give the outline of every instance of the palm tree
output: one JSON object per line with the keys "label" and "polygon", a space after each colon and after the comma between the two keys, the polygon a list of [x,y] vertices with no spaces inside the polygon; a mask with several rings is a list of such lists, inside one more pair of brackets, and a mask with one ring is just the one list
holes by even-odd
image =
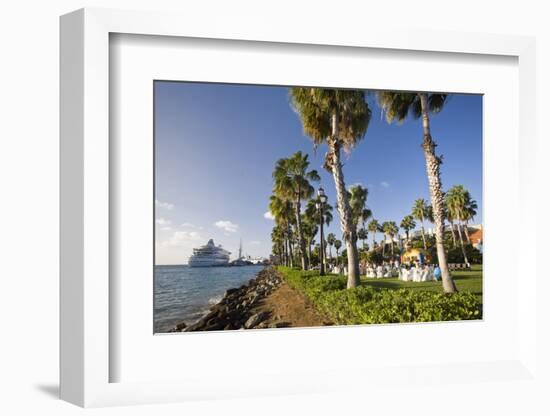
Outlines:
{"label": "palm tree", "polygon": [[468,223],[473,220],[477,213],[478,206],[476,201],[470,198],[466,203],[465,216],[463,219],[465,225],[466,231],[467,234],[468,232]]}
{"label": "palm tree", "polygon": [[306,243],[302,229],[301,212],[301,201],[311,198],[314,192],[313,186],[311,186],[310,181],[319,181],[320,178],[316,170],[308,171],[309,164],[308,155],[303,155],[300,151],[295,153],[289,158],[278,160],[273,173],[274,185],[274,190],[275,194],[286,200],[293,202],[294,206],[296,221],[296,226],[302,266],[303,271],[308,269],[308,262],[306,254]]}
{"label": "palm tree", "polygon": [[[453,243],[453,247],[456,247],[455,222],[455,220],[458,220],[459,215],[459,211],[458,206],[464,204],[463,194],[459,188],[455,186],[450,188],[445,194],[446,212],[446,216],[450,224],[452,235]],[[461,233],[459,229],[459,237],[462,243]]]}
{"label": "palm tree", "polygon": [[449,97],[445,94],[427,93],[423,92],[411,93],[380,91],[378,95],[378,101],[389,123],[394,121],[403,122],[409,113],[415,118],[422,118],[423,136],[422,146],[424,153],[425,161],[433,212],[437,254],[442,276],[443,288],[445,293],[455,293],[457,289],[448,268],[444,243],[444,210],[445,206],[440,174],[440,166],[442,162],[442,157],[435,154],[436,144],[431,135],[429,114],[441,111]]}
{"label": "palm tree", "polygon": [[364,228],[359,228],[357,232],[358,239],[362,240],[363,244],[363,249],[365,249],[365,241],[368,237],[368,234],[366,229]]}
{"label": "palm tree", "polygon": [[293,257],[292,242],[293,234],[291,229],[293,222],[293,209],[291,201],[284,200],[275,195],[270,196],[269,210],[274,217],[277,225],[281,227],[283,235],[283,243],[285,247],[285,259],[286,257],[285,265],[293,267]]}
{"label": "palm tree", "polygon": [[332,173],[335,184],[337,197],[337,207],[339,214],[342,233],[347,246],[348,268],[348,275],[347,288],[355,287],[360,284],[359,263],[357,247],[357,237],[356,230],[353,224],[352,214],[345,185],[341,159],[341,150],[350,151],[365,134],[371,117],[371,112],[365,99],[365,91],[357,90],[341,90],[321,88],[290,88],[290,96],[292,105],[302,122],[304,133],[312,138],[315,146],[326,142],[329,150],[325,156],[325,168]]}
{"label": "palm tree", "polygon": [[394,254],[394,237],[398,232],[399,229],[394,221],[383,222],[382,226],[384,234],[390,237],[391,243],[391,249],[392,257]]}
{"label": "palm tree", "polygon": [[372,211],[368,208],[364,208],[361,213],[360,220],[361,220],[362,228],[366,229],[367,222],[371,217],[372,219]]}
{"label": "palm tree", "polygon": [[279,263],[284,263],[282,264],[287,265],[287,257],[285,251],[285,246],[284,242],[285,240],[284,233],[284,229],[279,225],[275,225],[272,230],[271,234],[271,238],[273,243],[273,254],[279,258]]}
{"label": "palm tree", "polygon": [[453,217],[452,208],[450,208],[448,204],[447,195],[445,195],[446,200],[446,204],[444,212],[444,219],[449,222],[450,232],[451,230],[451,235],[453,243],[453,248],[456,248],[457,244],[457,242],[456,244],[457,238],[455,232],[455,226]]}
{"label": "palm tree", "polygon": [[428,249],[427,248],[425,233],[424,222],[428,217],[429,205],[425,199],[417,199],[414,203],[412,210],[412,217],[420,221],[421,225],[421,232],[423,243],[424,250]]}
{"label": "palm tree", "polygon": [[466,191],[465,202],[463,208],[460,213],[460,219],[461,223],[462,231],[464,235],[465,242],[468,243],[469,241],[468,225],[469,221],[473,219],[473,218],[477,213],[477,202],[471,198],[469,191]]}
{"label": "palm tree", "polygon": [[336,240],[335,239],[334,244],[336,251],[336,264],[339,265],[339,250],[342,246],[342,241],[340,240]]}
{"label": "palm tree", "polygon": [[332,233],[329,233],[327,236],[327,241],[329,248],[329,254],[331,261],[332,259],[332,254],[331,249],[333,245],[334,245],[336,240],[336,236]]}
{"label": "palm tree", "polygon": [[[319,211],[317,207],[318,198],[315,198],[308,201],[304,212],[304,216],[307,222],[315,226],[315,232],[313,238],[317,232],[318,226],[321,220]],[[333,214],[332,216],[333,207],[329,204],[325,202],[323,205],[323,224],[328,227],[333,220]],[[326,244],[323,245],[324,249],[323,258],[326,259]]]}
{"label": "palm tree", "polygon": [[366,203],[368,194],[368,190],[360,185],[354,185],[349,188],[348,193],[348,197],[350,205],[352,216],[352,221],[357,231],[359,223],[363,221],[363,215],[367,218],[371,215],[370,210],[365,208]]}
{"label": "palm tree", "polygon": [[410,231],[416,227],[416,222],[414,221],[414,217],[411,215],[406,215],[402,220],[400,224],[400,226],[404,231],[405,229],[407,245],[409,243],[410,239],[409,240],[409,235]]}
{"label": "palm tree", "polygon": [[[472,212],[477,208],[477,204],[471,197],[469,192],[461,185],[452,186],[446,194],[446,202],[452,226],[453,228],[453,219],[457,221],[457,227],[461,248],[465,263],[468,263],[468,259],[466,253],[464,245],[464,240],[468,241],[468,236],[462,225],[462,222],[466,222],[470,217]],[[475,204],[475,208],[471,206]]]}
{"label": "palm tree", "polygon": [[371,231],[373,238],[372,248],[373,250],[376,244],[376,233],[380,231],[381,227],[377,220],[376,219],[372,219],[369,223],[367,228],[370,233]]}
{"label": "palm tree", "polygon": [[307,216],[306,214],[302,214],[302,230],[306,244],[306,250],[307,254],[308,264],[311,265],[311,247],[315,242],[315,237],[318,231],[318,224]]}

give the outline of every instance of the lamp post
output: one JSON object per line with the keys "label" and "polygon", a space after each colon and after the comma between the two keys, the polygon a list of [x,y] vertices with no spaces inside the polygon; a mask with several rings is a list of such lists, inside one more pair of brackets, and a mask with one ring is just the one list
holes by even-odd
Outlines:
{"label": "lamp post", "polygon": [[318,201],[316,202],[316,206],[319,211],[320,217],[320,275],[323,276],[325,275],[325,267],[324,238],[323,228],[324,220],[324,215],[323,208],[324,210],[324,205],[327,201],[327,197],[325,194],[324,190],[321,186],[318,191]]}

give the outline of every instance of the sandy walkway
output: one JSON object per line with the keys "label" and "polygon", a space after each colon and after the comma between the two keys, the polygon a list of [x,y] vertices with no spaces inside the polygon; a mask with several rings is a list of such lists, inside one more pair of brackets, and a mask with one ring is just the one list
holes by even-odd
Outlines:
{"label": "sandy walkway", "polygon": [[330,320],[318,313],[314,307],[303,295],[289,287],[287,283],[283,282],[279,287],[257,305],[254,309],[254,313],[263,312],[267,312],[270,316],[260,327],[307,327],[332,325]]}

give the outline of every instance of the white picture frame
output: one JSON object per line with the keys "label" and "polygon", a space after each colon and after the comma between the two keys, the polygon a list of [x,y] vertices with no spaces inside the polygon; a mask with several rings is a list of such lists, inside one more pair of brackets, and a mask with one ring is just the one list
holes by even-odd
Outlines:
{"label": "white picture frame", "polygon": [[[379,367],[364,366],[325,369],[319,372],[269,372],[269,382],[260,383],[243,380],[230,385],[213,382],[210,374],[175,381],[113,382],[111,368],[119,358],[111,346],[110,318],[114,308],[110,278],[114,261],[110,252],[110,228],[114,219],[110,217],[110,172],[116,169],[110,156],[110,83],[109,70],[110,34],[119,34],[211,39],[223,39],[227,41],[268,42],[276,44],[329,45],[333,48],[364,48],[418,52],[431,52],[443,55],[456,54],[506,56],[517,59],[519,92],[519,194],[518,214],[531,213],[536,201],[534,182],[530,180],[535,170],[535,113],[532,109],[535,95],[535,42],[532,38],[498,35],[455,33],[403,32],[390,26],[386,32],[363,28],[359,31],[330,33],[320,29],[304,31],[288,28],[283,31],[276,25],[241,27],[237,34],[230,22],[210,27],[201,20],[177,14],[97,9],[83,9],[61,17],[61,340],[61,398],[82,407],[181,401],[219,397],[243,397],[274,394],[317,393],[377,387],[375,381],[386,385],[397,378],[405,391],[423,384],[459,382],[478,384],[485,382],[538,383],[536,354],[537,342],[536,283],[540,276],[532,257],[524,247],[518,250],[518,259],[524,266],[524,282],[530,283],[518,287],[514,312],[517,344],[510,353],[495,360],[424,363],[412,367],[394,368],[382,362]],[[519,216],[525,239],[535,241],[536,219],[532,214]],[[356,327],[347,331],[360,331]]]}

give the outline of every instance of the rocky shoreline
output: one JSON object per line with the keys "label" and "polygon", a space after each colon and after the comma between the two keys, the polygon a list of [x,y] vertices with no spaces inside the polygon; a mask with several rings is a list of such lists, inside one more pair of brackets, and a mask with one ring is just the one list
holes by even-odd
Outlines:
{"label": "rocky shoreline", "polygon": [[277,271],[272,267],[267,267],[258,273],[257,277],[251,280],[246,284],[238,288],[228,289],[221,301],[211,307],[210,312],[197,322],[188,326],[183,322],[178,324],[168,332],[181,332],[248,329],[271,328],[279,328],[288,326],[289,324],[285,322],[275,322],[268,325],[266,322],[270,317],[269,312],[263,311],[254,313],[254,309],[268,296],[282,284],[283,280]]}

